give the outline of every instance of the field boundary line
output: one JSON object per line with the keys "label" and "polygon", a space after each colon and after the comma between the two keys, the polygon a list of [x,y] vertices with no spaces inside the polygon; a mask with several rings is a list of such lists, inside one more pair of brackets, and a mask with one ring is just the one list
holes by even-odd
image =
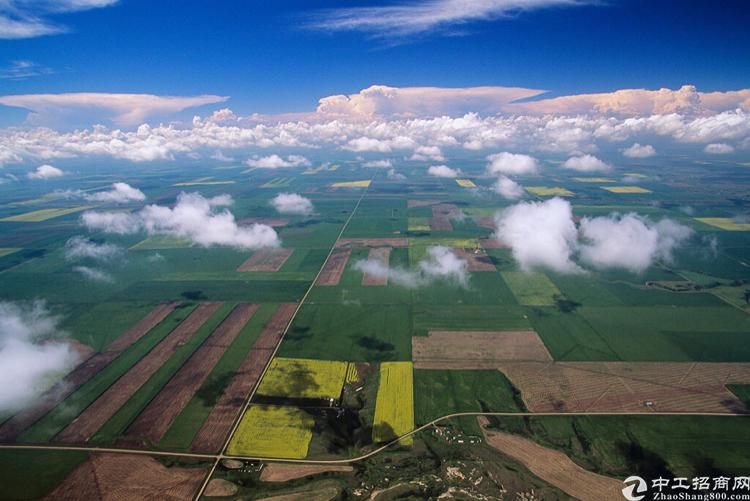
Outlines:
{"label": "field boundary line", "polygon": [[290,327],[313,288],[331,256],[337,248],[337,243],[341,239],[349,224],[364,198],[369,190],[369,185],[363,191],[334,241],[322,265],[295,309],[267,362],[265,367],[246,400],[240,412],[236,418],[234,424],[225,440],[224,444],[202,484],[194,498],[196,500],[200,499],[216,469],[220,461],[227,456],[224,455],[232,438],[239,426],[244,415],[269,368]]}

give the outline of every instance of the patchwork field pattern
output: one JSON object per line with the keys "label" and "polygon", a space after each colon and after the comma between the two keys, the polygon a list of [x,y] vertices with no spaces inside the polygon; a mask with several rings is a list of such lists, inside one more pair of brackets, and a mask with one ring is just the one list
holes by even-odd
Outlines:
{"label": "patchwork field pattern", "polygon": [[535,195],[542,196],[555,196],[570,197],[574,196],[574,193],[564,188],[560,187],[534,186],[530,186],[525,188],[527,192]]}
{"label": "patchwork field pattern", "polygon": [[253,272],[278,271],[292,254],[294,249],[280,247],[276,248],[261,249],[257,251],[237,268],[237,272]]}
{"label": "patchwork field pattern", "polygon": [[252,405],[244,415],[237,430],[230,441],[227,451],[228,455],[256,456],[278,458],[301,459],[307,456],[309,444],[312,438],[313,418],[302,410],[292,407],[287,407]]}
{"label": "patchwork field pattern", "polygon": [[[380,366],[380,382],[378,388],[372,436],[374,442],[378,443],[389,441],[414,429],[413,384],[413,366],[411,362],[383,362]],[[403,445],[410,445],[414,442],[412,437],[407,437],[399,442]]]}
{"label": "patchwork field pattern", "polygon": [[750,223],[736,221],[732,218],[714,217],[702,217],[694,219],[703,223],[728,231],[750,231]]}
{"label": "patchwork field pattern", "polygon": [[92,206],[76,206],[78,207],[60,208],[56,208],[42,209],[16,215],[4,217],[0,221],[9,222],[43,222],[58,217],[83,211],[94,207]]}
{"label": "patchwork field pattern", "polygon": [[316,285],[321,286],[334,286],[338,284],[345,269],[352,251],[349,247],[345,249],[335,249],[326,262],[316,282]]}
{"label": "patchwork field pattern", "polygon": [[742,413],[749,412],[744,404],[725,387],[729,383],[750,383],[750,364],[730,363],[676,363],[588,362],[503,362],[497,366],[521,392],[526,405],[533,412],[676,412]]}
{"label": "patchwork field pattern", "polygon": [[556,296],[562,296],[559,290],[544,273],[538,272],[519,272],[503,271],[501,273],[504,280],[511,290],[519,303],[526,306],[545,306],[554,305]]}
{"label": "patchwork field pattern", "polygon": [[257,395],[264,396],[295,398],[335,398],[339,398],[346,378],[348,366],[347,362],[275,357],[271,363],[257,391]]}
{"label": "patchwork field pattern", "polygon": [[[368,259],[369,261],[373,261],[379,263],[383,267],[387,269],[389,265],[389,260],[392,248],[388,247],[378,247],[370,249]],[[388,275],[381,276],[373,275],[365,272],[362,279],[362,286],[384,286],[388,284]]]}
{"label": "patchwork field pattern", "polygon": [[535,331],[430,331],[428,336],[412,336],[412,355],[415,368],[456,369],[483,369],[496,368],[499,361],[517,360],[542,361],[549,361],[553,359]]}

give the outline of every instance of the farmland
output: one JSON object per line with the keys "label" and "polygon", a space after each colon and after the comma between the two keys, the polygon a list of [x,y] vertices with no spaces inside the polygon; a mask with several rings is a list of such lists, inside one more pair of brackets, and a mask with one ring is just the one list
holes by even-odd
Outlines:
{"label": "farmland", "polygon": [[263,406],[253,405],[243,417],[238,428],[231,441],[227,450],[229,454],[282,458],[304,458],[307,454],[309,443],[312,437],[313,420],[303,411],[288,407]]}
{"label": "farmland", "polygon": [[[378,389],[373,430],[373,442],[383,442],[391,440],[413,429],[414,425],[413,394],[413,375],[412,364],[408,362],[383,362],[380,367],[380,381]],[[401,445],[409,445],[413,442],[410,437],[401,441]]]}

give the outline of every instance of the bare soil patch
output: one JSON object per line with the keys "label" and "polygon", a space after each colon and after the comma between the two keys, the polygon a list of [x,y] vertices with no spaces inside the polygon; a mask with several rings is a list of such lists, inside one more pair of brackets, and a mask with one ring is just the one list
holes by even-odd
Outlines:
{"label": "bare soil patch", "polygon": [[293,252],[293,249],[280,247],[274,248],[261,249],[255,253],[237,268],[238,272],[270,272],[278,271],[283,265]]}
{"label": "bare soil patch", "polygon": [[211,411],[208,417],[196,435],[191,445],[191,450],[203,452],[216,452],[223,446],[234,422],[241,410],[247,398],[257,383],[284,331],[291,320],[297,307],[297,303],[285,303],[280,306],[266,325]]}
{"label": "bare soil patch", "polygon": [[465,259],[468,263],[468,270],[471,272],[492,272],[497,271],[495,266],[490,258],[483,249],[476,249],[458,248],[453,250],[459,258]]}
{"label": "bare soil patch", "polygon": [[260,306],[253,304],[240,304],[231,312],[162,389],[129,427],[125,433],[128,445],[136,441],[143,445],[160,441],[173,421],[188,403],[218,361],[242,329]]}
{"label": "bare soil patch", "polygon": [[279,218],[245,218],[239,220],[238,223],[240,225],[262,224],[267,225],[273,227],[283,227],[287,226],[291,222],[287,219]]}
{"label": "bare soil patch", "polygon": [[93,455],[65,478],[46,498],[50,500],[79,500],[83,501],[100,500],[113,501],[126,500],[191,500],[199,489],[206,472],[203,468],[166,467],[152,458],[137,455],[104,453]]}
{"label": "bare soil patch", "polygon": [[169,302],[156,307],[137,323],[112,342],[104,351],[87,358],[62,380],[40,398],[39,403],[15,415],[0,426],[0,441],[13,441],[29,427],[53,409],[63,400],[80,387],[159,323],[177,307],[178,302]]}
{"label": "bare soil patch", "polygon": [[339,239],[335,247],[408,247],[408,239],[396,237],[394,238],[357,238]]}
{"label": "bare soil patch", "polygon": [[[388,267],[390,254],[392,249],[389,247],[378,247],[370,249],[368,257],[368,260],[380,262],[387,270]],[[363,286],[386,286],[388,282],[388,275],[380,277],[365,273],[361,282]]]}
{"label": "bare soil patch", "polygon": [[495,238],[480,238],[479,241],[482,248],[487,249],[495,249],[508,248],[507,246],[501,243]]}
{"label": "bare soil patch", "polygon": [[497,366],[520,391],[530,411],[535,412],[687,412],[746,413],[748,409],[724,386],[729,383],[750,383],[750,364],[742,363],[598,362],[557,362],[551,363],[529,362],[503,362]]}
{"label": "bare soil patch", "polygon": [[178,326],[164,339],[101,395],[72,422],[56,436],[56,440],[65,443],[84,443],[151,377],[175,351],[178,347],[189,339],[219,307],[222,303],[210,302],[201,304]]}
{"label": "bare soil patch", "polygon": [[428,336],[412,336],[412,356],[415,368],[472,369],[481,369],[498,368],[498,363],[508,360],[552,361],[552,357],[535,331],[430,331]]}
{"label": "bare soil patch", "polygon": [[622,484],[620,480],[594,473],[584,469],[575,463],[566,455],[559,451],[541,446],[535,442],[522,437],[486,428],[488,420],[480,415],[479,420],[486,442],[495,449],[521,463],[535,475],[544,481],[556,487],[571,496],[582,501],[602,501],[622,499]]}
{"label": "bare soil patch", "polygon": [[321,286],[334,286],[338,284],[351,254],[351,248],[347,248],[343,249],[335,249],[326,262],[317,280],[316,285]]}
{"label": "bare soil patch", "polygon": [[324,465],[304,464],[282,463],[270,463],[265,466],[260,476],[260,480],[267,482],[283,482],[308,476],[326,472],[353,472],[353,467],[344,465]]}
{"label": "bare soil patch", "polygon": [[422,207],[434,205],[441,203],[441,201],[437,200],[408,200],[407,203],[407,207],[410,208]]}
{"label": "bare soil patch", "polygon": [[496,228],[494,218],[490,216],[476,216],[472,218],[477,226],[485,228],[494,230]]}
{"label": "bare soil patch", "polygon": [[210,480],[203,494],[209,497],[227,497],[235,495],[239,489],[237,485],[229,481],[222,479],[217,478]]}
{"label": "bare soil patch", "polygon": [[259,499],[258,501],[298,501],[302,500],[309,501],[331,501],[337,498],[341,490],[332,486],[319,489],[306,491],[302,491],[289,494],[268,497]]}

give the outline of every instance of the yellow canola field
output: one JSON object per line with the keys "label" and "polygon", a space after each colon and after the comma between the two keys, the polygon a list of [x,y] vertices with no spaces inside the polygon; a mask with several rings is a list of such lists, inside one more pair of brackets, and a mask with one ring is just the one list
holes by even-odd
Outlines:
{"label": "yellow canola field", "polygon": [[464,187],[471,188],[476,187],[476,185],[473,181],[466,179],[456,179],[456,182],[459,186]]}
{"label": "yellow canola field", "polygon": [[542,196],[558,196],[569,197],[574,196],[574,193],[564,188],[560,187],[533,186],[532,186],[526,188],[526,191],[535,195]]}
{"label": "yellow canola field", "polygon": [[371,180],[362,180],[358,181],[337,182],[330,185],[335,188],[344,187],[365,188],[369,187]]}
{"label": "yellow canola field", "polygon": [[259,395],[275,397],[300,398],[339,398],[343,387],[347,372],[347,362],[277,357],[274,358],[257,391]]}
{"label": "yellow canola field", "polygon": [[694,218],[698,221],[728,231],[750,231],[750,223],[738,223],[731,218],[715,217],[705,217],[703,218]]}
{"label": "yellow canola field", "polygon": [[[377,443],[389,441],[414,429],[413,386],[413,362],[383,362],[380,366],[380,380],[377,395],[372,438]],[[413,440],[411,436],[400,441],[401,445],[411,445]]]}
{"label": "yellow canola field", "polygon": [[314,424],[314,418],[302,410],[294,407],[283,407],[256,405],[250,407],[243,417],[229,444],[227,451],[229,455],[257,456],[261,457],[278,458],[301,459],[307,456],[309,444],[312,438],[312,431]]}
{"label": "yellow canola field", "polygon": [[605,190],[609,191],[613,193],[626,194],[651,193],[651,190],[646,189],[638,186],[602,186],[601,188]]}
{"label": "yellow canola field", "polygon": [[77,206],[79,207],[61,208],[56,208],[42,209],[16,215],[6,217],[0,220],[6,222],[41,222],[58,217],[86,210],[91,208],[94,206]]}

